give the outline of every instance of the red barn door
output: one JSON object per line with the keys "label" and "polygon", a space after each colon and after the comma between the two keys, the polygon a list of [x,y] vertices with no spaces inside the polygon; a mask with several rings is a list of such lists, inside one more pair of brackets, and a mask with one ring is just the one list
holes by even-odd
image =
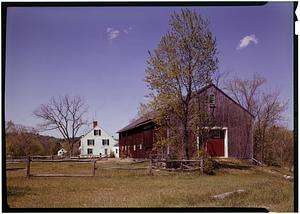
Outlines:
{"label": "red barn door", "polygon": [[225,130],[218,129],[214,129],[210,131],[210,137],[207,143],[207,151],[210,156],[215,157],[221,156],[225,156],[224,151],[224,142]]}

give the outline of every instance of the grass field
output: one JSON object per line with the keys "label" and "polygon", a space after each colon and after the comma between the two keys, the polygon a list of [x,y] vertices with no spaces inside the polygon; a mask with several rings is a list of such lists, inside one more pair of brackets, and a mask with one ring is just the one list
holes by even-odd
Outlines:
{"label": "grass field", "polygon": [[[25,170],[13,171],[7,171],[7,192],[8,205],[13,208],[76,208],[125,207],[262,207],[274,212],[293,212],[293,182],[284,179],[281,173],[272,173],[264,171],[257,167],[241,168],[243,169],[225,168],[219,169],[215,175],[200,175],[199,172],[188,173],[172,172],[154,172],[153,176],[148,175],[148,171],[96,171],[96,177],[37,177],[25,178]],[[91,169],[92,165],[89,163],[32,163],[32,168],[31,173],[70,173],[91,174]],[[245,192],[232,195],[222,200],[211,199],[211,196],[222,193],[236,190],[244,188]],[[25,166],[25,163],[14,164],[14,167]],[[12,167],[9,163],[7,166]]]}

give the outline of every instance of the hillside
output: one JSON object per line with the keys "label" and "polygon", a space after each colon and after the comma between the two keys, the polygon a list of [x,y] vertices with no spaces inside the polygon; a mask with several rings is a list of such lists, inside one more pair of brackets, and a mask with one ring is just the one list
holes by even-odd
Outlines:
{"label": "hillside", "polygon": [[6,143],[6,155],[13,156],[39,155],[55,155],[60,148],[64,146],[63,139],[58,138],[51,136],[40,135],[36,129],[31,127],[27,127],[19,124],[15,124],[11,121],[7,121],[9,122],[5,122],[5,134],[4,138]]}

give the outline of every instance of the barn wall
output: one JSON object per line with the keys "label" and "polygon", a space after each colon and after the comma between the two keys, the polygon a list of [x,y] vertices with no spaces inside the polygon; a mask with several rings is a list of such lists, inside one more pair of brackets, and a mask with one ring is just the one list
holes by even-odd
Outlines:
{"label": "barn wall", "polygon": [[216,100],[216,106],[214,110],[211,109],[209,110],[214,117],[215,121],[215,126],[224,127],[228,127],[228,153],[229,157],[244,158],[252,158],[253,154],[253,122],[253,117],[220,91],[214,87],[210,87],[207,91],[208,94],[215,94]]}
{"label": "barn wall", "polygon": [[[153,146],[154,130],[154,124],[148,124],[148,126],[144,126],[140,127],[130,130],[119,133],[119,139],[120,157],[123,158],[148,158]],[[142,146],[141,150],[140,148],[140,143]],[[125,151],[125,146],[127,146],[127,148]],[[136,149],[134,151],[134,145]]]}
{"label": "barn wall", "polygon": [[[253,117],[227,96],[215,87],[210,87],[199,96],[203,96],[200,101],[203,101],[203,107],[214,120],[214,126],[219,127],[228,127],[228,156],[242,159],[245,158],[253,158]],[[148,123],[143,126],[119,133],[120,157],[124,158],[128,157],[135,158],[148,158],[153,146],[153,142],[155,142],[154,123]],[[196,136],[189,132],[189,149],[191,158],[194,156],[197,150],[196,145]],[[208,102],[205,102],[206,97],[211,94],[215,94],[216,102],[215,108],[210,108]],[[184,145],[181,144],[180,146],[172,148],[171,151],[175,149],[179,154],[184,154]],[[126,152],[122,146],[128,145],[129,147]],[[137,149],[134,152],[133,145],[136,145]],[[139,149],[139,144],[142,144],[142,150]],[[177,158],[185,158],[183,156]],[[179,132],[181,130],[179,126]]]}

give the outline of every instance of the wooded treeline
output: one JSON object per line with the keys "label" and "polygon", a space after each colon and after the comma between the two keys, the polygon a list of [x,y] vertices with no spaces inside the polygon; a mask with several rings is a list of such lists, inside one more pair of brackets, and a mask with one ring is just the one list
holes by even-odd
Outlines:
{"label": "wooded treeline", "polygon": [[12,121],[8,121],[5,125],[5,131],[6,151],[6,155],[13,157],[33,155],[57,155],[58,150],[63,146],[61,144],[63,139],[59,139],[51,136],[47,136],[39,135],[35,129],[26,127],[21,125],[15,125]]}

